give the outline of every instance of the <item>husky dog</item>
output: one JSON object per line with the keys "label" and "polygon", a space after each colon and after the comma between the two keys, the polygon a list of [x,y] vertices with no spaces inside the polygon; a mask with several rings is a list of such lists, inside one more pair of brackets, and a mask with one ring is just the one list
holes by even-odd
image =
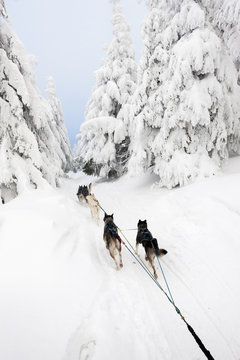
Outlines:
{"label": "husky dog", "polygon": [[99,221],[100,209],[98,200],[95,198],[94,194],[91,194],[90,192],[90,194],[86,196],[86,200],[88,205],[89,205],[92,217],[97,223],[98,225],[99,223]]}
{"label": "husky dog", "polygon": [[145,259],[149,261],[153,270],[155,279],[157,279],[157,275],[156,270],[154,266],[154,262],[155,256],[162,256],[167,254],[167,251],[164,249],[159,249],[157,239],[153,237],[150,231],[148,230],[147,225],[147,221],[145,220],[143,221],[139,220],[138,225],[138,231],[136,241],[136,253],[138,253],[138,248],[139,244],[142,244],[145,250],[145,255],[146,253]]}
{"label": "husky dog", "polygon": [[[123,267],[122,261],[121,250],[121,242],[118,233],[117,226],[114,224],[113,219],[113,214],[111,215],[107,215],[106,212],[103,220],[105,223],[103,236],[104,242],[105,240],[106,247],[109,251],[110,255],[113,259],[116,265],[118,271],[119,267]],[[117,249],[119,256],[119,266],[115,257],[115,252]]]}
{"label": "husky dog", "polygon": [[91,185],[92,185],[90,182],[89,186],[83,185],[85,186],[79,186],[78,191],[76,195],[77,195],[80,202],[85,202],[83,201],[87,202],[86,199],[86,198],[91,192]]}

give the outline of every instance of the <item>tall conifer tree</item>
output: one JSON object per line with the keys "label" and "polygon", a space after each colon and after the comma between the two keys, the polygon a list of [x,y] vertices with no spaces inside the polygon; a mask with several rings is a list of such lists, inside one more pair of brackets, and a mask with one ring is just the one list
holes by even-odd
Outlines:
{"label": "tall conifer tree", "polygon": [[107,51],[107,57],[102,67],[95,73],[96,81],[96,85],[88,103],[85,118],[85,122],[82,126],[77,151],[79,159],[83,164],[84,170],[88,173],[92,173],[106,177],[119,177],[126,169],[126,163],[128,159],[128,149],[130,140],[128,131],[129,125],[130,101],[132,95],[135,89],[136,77],[136,66],[133,47],[130,33],[130,29],[122,13],[119,1],[114,1],[112,22],[114,38]]}
{"label": "tall conifer tree", "polygon": [[[155,22],[162,25],[161,29],[156,32],[156,45],[148,53],[148,60],[145,64],[144,75],[135,97],[135,136],[129,168],[130,172],[137,174],[145,171],[150,167],[158,175],[162,186],[172,187],[185,184],[202,175],[207,176],[216,172],[223,160],[228,158],[229,149],[239,151],[239,129],[240,109],[238,99],[240,95],[237,83],[237,75],[233,62],[225,50],[224,43],[216,34],[213,28],[206,19],[205,11],[196,1],[188,0],[177,3],[173,2],[168,5],[169,10],[166,16],[166,1],[147,1],[153,5],[148,21],[156,13],[168,20]],[[145,39],[150,38],[145,31]],[[143,89],[139,96],[139,89]],[[142,100],[144,93],[144,103]]]}
{"label": "tall conifer tree", "polygon": [[44,184],[44,179],[52,185],[57,185],[59,176],[63,175],[62,158],[56,150],[58,147],[58,142],[50,126],[53,116],[51,109],[47,101],[41,95],[37,87],[33,68],[35,61],[32,56],[28,55],[19,39],[3,18],[7,18],[4,2],[1,0],[0,17],[0,163],[1,167],[0,176],[0,190],[2,199],[6,201],[14,197],[26,188],[31,187],[35,188]]}
{"label": "tall conifer tree", "polygon": [[71,166],[72,158],[72,154],[70,146],[68,134],[64,121],[62,106],[60,101],[56,94],[56,90],[53,78],[49,77],[47,81],[47,92],[51,109],[52,116],[50,120],[50,126],[55,138],[57,139],[56,146],[57,144],[56,151],[62,162],[61,167],[65,172],[70,170]]}

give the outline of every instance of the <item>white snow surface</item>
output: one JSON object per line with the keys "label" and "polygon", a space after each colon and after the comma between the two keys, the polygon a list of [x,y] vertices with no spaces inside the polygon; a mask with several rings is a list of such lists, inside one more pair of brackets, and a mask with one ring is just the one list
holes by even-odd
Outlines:
{"label": "white snow surface", "polygon": [[[165,296],[149,278],[124,247],[122,248],[123,260],[123,269],[117,271],[102,239],[103,221],[98,227],[91,218],[89,209],[78,202],[76,195],[78,185],[93,182],[93,193],[106,211],[114,214],[115,223],[122,229],[135,228],[139,219],[147,219],[149,229],[158,240],[160,247],[167,249],[168,253],[161,261],[176,304],[216,360],[240,360],[240,284],[239,280],[240,266],[239,256],[240,242],[240,157],[232,158],[222,173],[215,177],[175,190],[164,190],[152,185],[156,179],[147,174],[137,179],[123,178],[115,182],[106,182],[81,174],[71,174],[69,179],[63,180],[60,189],[45,188],[26,191],[12,201],[0,207],[0,359],[7,360],[159,360],[200,360],[205,358],[186,326]],[[136,231],[127,231],[126,235],[130,243],[135,246]],[[159,282],[165,287],[161,273],[158,267]],[[139,255],[144,259],[144,253],[142,248]]]}

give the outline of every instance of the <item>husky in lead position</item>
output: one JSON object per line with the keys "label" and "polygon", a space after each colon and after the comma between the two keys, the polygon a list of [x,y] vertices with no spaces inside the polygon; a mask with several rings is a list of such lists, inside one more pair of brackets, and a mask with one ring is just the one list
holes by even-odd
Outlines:
{"label": "husky in lead position", "polygon": [[100,209],[99,203],[95,196],[95,195],[90,193],[90,194],[86,196],[86,200],[91,212],[92,217],[99,225],[99,221]]}
{"label": "husky in lead position", "polygon": [[84,186],[81,185],[79,186],[77,194],[76,194],[78,198],[80,203],[87,202],[86,198],[90,193],[91,195],[91,188],[92,184],[90,182],[89,186],[84,185]]}

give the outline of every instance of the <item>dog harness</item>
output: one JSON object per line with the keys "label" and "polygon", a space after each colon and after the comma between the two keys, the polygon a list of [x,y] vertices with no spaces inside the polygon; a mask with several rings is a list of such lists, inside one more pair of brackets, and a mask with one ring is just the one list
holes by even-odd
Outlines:
{"label": "dog harness", "polygon": [[111,232],[112,235],[117,238],[119,237],[117,227],[112,221],[109,221],[106,226],[106,232]]}
{"label": "dog harness", "polygon": [[89,191],[87,187],[86,186],[83,190],[83,194],[85,197],[89,195]]}
{"label": "dog harness", "polygon": [[140,228],[139,231],[142,236],[143,236],[143,239],[140,241],[142,241],[146,240],[151,241],[153,240],[152,235],[148,229],[146,228]]}
{"label": "dog harness", "polygon": [[87,186],[79,186],[78,192],[77,195],[81,195],[81,194],[85,197],[89,195],[89,192]]}

